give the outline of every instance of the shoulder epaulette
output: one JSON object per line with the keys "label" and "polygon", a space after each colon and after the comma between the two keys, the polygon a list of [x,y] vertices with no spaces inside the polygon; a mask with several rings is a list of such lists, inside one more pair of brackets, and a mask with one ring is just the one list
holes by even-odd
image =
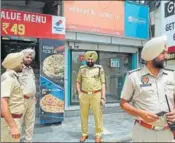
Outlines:
{"label": "shoulder epaulette", "polygon": [[7,79],[8,78],[14,78],[14,75],[5,73],[1,76],[1,82]]}
{"label": "shoulder epaulette", "polygon": [[164,67],[164,70],[170,71],[174,72],[175,70],[171,69],[165,69]]}
{"label": "shoulder epaulette", "polygon": [[136,69],[135,69],[128,72],[130,74],[134,72],[139,71],[142,69],[140,68]]}
{"label": "shoulder epaulette", "polygon": [[101,65],[95,65],[95,67],[99,68],[103,68],[102,67]]}

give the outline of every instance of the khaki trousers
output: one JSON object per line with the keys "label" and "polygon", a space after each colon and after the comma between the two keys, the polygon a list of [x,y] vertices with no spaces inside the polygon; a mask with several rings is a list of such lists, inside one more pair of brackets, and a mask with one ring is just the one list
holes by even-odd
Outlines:
{"label": "khaki trousers", "polygon": [[[11,137],[10,132],[10,128],[8,124],[4,118],[1,118],[1,142],[20,142],[20,137],[19,139],[15,139]],[[20,131],[21,131],[21,119],[19,118],[13,120],[15,121],[15,122]]]}
{"label": "khaki trousers", "polygon": [[101,93],[100,92],[93,95],[88,95],[84,93],[82,93],[79,95],[80,105],[81,122],[82,137],[83,136],[87,136],[88,134],[88,117],[90,108],[90,106],[94,115],[95,124],[96,128],[95,127],[96,133],[96,137],[101,137],[103,130],[102,111],[100,103],[101,97]]}
{"label": "khaki trousers", "polygon": [[35,116],[35,102],[34,98],[30,98],[32,99],[25,99],[24,102],[25,108],[23,116],[24,133],[24,142],[32,142],[33,132],[34,132]]}
{"label": "khaki trousers", "polygon": [[146,128],[142,126],[137,123],[136,123],[133,128],[132,141],[135,142],[173,142],[174,137],[173,136],[172,131],[171,133],[170,129],[165,130],[161,131],[157,131],[149,129]]}

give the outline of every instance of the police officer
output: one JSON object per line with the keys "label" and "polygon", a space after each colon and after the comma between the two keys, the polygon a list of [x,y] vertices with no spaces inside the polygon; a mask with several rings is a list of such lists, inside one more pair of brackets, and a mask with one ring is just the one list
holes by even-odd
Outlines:
{"label": "police officer", "polygon": [[[168,126],[167,122],[171,123],[175,121],[174,96],[175,98],[175,73],[171,70],[164,69],[164,65],[167,58],[167,54],[168,50],[167,45],[167,36],[160,36],[152,39],[145,44],[142,50],[141,56],[146,62],[145,66],[142,68],[134,70],[129,72],[126,78],[125,83],[121,95],[121,100],[120,102],[121,108],[130,114],[136,117],[136,118],[133,130],[132,138],[134,142],[173,142],[173,134]],[[170,107],[171,112],[169,112],[168,103]],[[128,103],[132,100],[132,105]],[[166,96],[167,96],[168,102],[167,104]],[[163,114],[168,111],[169,113]],[[162,115],[158,113],[163,113]]]}
{"label": "police officer", "polygon": [[80,142],[84,142],[88,137],[88,117],[90,106],[92,110],[94,115],[96,128],[96,135],[95,142],[101,142],[102,140],[101,136],[103,131],[102,119],[102,115],[101,104],[104,105],[106,101],[105,92],[105,76],[103,68],[101,65],[98,65],[94,64],[96,61],[98,57],[97,53],[94,51],[87,51],[84,56],[87,63],[87,65],[81,66],[78,73],[77,82],[77,89],[79,97],[80,103],[81,122],[82,134],[81,139],[80,137]]}
{"label": "police officer", "polygon": [[24,66],[23,70],[19,75],[19,80],[23,88],[24,101],[25,107],[24,113],[23,115],[24,133],[24,142],[32,142],[33,133],[34,129],[35,119],[35,96],[36,92],[35,77],[33,70],[31,66],[32,61],[35,56],[35,52],[33,49],[29,48],[28,48],[21,51],[24,55]]}
{"label": "police officer", "polygon": [[2,66],[7,70],[2,74],[1,79],[1,142],[19,142],[20,140],[21,121],[23,110],[24,112],[24,98],[22,94],[22,90],[18,79],[18,75],[17,73],[21,72],[23,67],[23,54],[21,53],[12,53],[8,55],[7,55],[3,62],[2,61]]}

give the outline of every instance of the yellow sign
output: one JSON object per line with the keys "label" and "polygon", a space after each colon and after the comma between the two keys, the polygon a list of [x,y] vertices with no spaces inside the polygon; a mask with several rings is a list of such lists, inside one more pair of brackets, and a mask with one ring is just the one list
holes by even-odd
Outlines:
{"label": "yellow sign", "polygon": [[25,25],[23,24],[13,24],[5,22],[2,23],[2,28],[3,32],[7,35],[10,34],[22,36],[25,35]]}

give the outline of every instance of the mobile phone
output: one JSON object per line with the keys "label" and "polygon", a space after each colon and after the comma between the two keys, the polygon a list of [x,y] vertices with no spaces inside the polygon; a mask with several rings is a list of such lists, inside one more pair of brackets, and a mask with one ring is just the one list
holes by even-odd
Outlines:
{"label": "mobile phone", "polygon": [[169,112],[162,111],[156,114],[158,116],[162,116],[167,113]]}

